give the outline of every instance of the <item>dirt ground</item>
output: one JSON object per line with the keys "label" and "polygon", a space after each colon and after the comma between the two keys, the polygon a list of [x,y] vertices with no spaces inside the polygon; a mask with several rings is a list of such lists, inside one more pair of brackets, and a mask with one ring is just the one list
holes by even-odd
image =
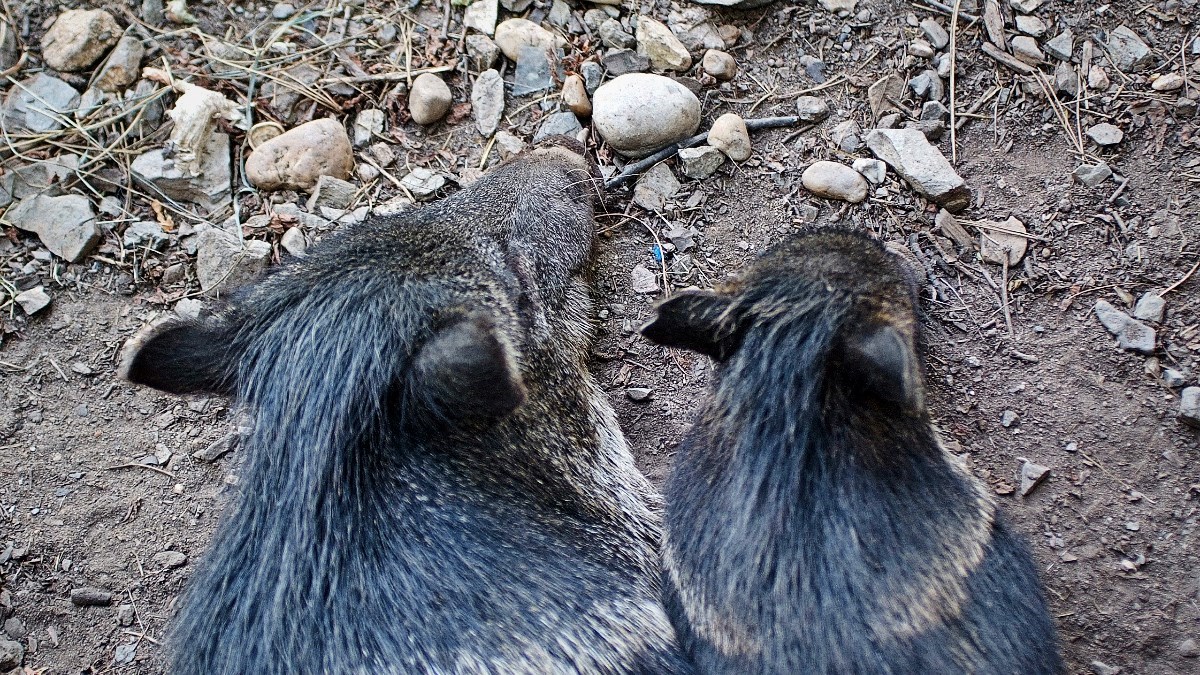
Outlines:
{"label": "dirt ground", "polygon": [[[1200,432],[1178,421],[1179,390],[1163,384],[1162,369],[1178,369],[1194,387],[1200,370],[1200,274],[1187,276],[1200,261],[1200,147],[1196,116],[1184,117],[1139,74],[1128,78],[1109,67],[1114,89],[1085,101],[1079,126],[1110,120],[1127,133],[1120,146],[1086,151],[1109,162],[1119,177],[1092,189],[1071,181],[1080,159],[1039,89],[1025,87],[980,52],[981,26],[960,24],[957,100],[961,111],[996,87],[1003,89],[958,132],[956,168],[976,194],[967,220],[1022,219],[1032,236],[1025,262],[1007,272],[954,245],[935,230],[933,210],[893,174],[860,206],[816,198],[799,186],[802,170],[817,159],[853,160],[828,139],[832,125],[849,118],[873,126],[865,88],[890,71],[911,77],[922,69],[904,61],[903,43],[921,33],[907,18],[948,17],[910,3],[863,0],[870,20],[838,19],[814,5],[775,4],[743,11],[713,9],[712,24],[734,24],[748,34],[731,50],[741,69],[733,84],[703,90],[704,126],[726,111],[753,117],[792,114],[795,92],[820,87],[798,64],[801,54],[821,55],[830,85],[813,93],[828,100],[835,114],[812,130],[781,129],[754,135],[754,158],[701,181],[687,180],[664,214],[650,214],[629,205],[628,191],[614,191],[598,223],[596,375],[607,390],[644,471],[658,483],[669,469],[672,451],[704,394],[710,364],[703,358],[650,345],[635,334],[662,293],[634,293],[630,274],[637,264],[659,272],[654,246],[669,222],[698,229],[691,269],[672,268],[673,286],[706,285],[735,273],[761,250],[811,220],[868,229],[884,239],[918,247],[949,296],[925,302],[928,374],[937,424],[996,494],[1036,552],[1072,673],[1200,673],[1200,595],[1197,528],[1200,509]],[[116,355],[123,340],[164,309],[163,289],[154,275],[134,277],[132,268],[96,260],[41,268],[54,305],[26,322],[10,319],[0,355],[0,607],[9,636],[26,644],[25,669],[37,673],[161,673],[161,641],[176,599],[220,518],[226,495],[237,483],[238,451],[205,462],[192,453],[225,447],[237,421],[224,400],[170,397],[128,385],[115,377]],[[1054,35],[1068,24],[1081,41],[1125,23],[1162,54],[1180,57],[1197,34],[1195,3],[1169,1],[1135,6],[1050,1],[1037,10]],[[1120,350],[1091,310],[1099,298],[1123,308],[1145,291],[1166,289],[1166,308],[1153,357]],[[404,126],[414,156],[448,148],[450,172],[478,166],[484,147],[469,121],[421,130],[409,121]],[[199,3],[192,8],[210,33],[249,31],[246,15]],[[0,275],[16,274],[38,247],[36,237],[12,231]],[[1051,469],[1045,482],[1021,497],[1018,474],[1024,459]],[[113,596],[100,606],[76,606],[70,596],[79,588],[97,588]],[[528,140],[536,126],[536,109],[512,117],[514,131]],[[51,10],[28,5],[34,38]],[[639,11],[666,20],[668,5],[643,4]],[[469,84],[453,79],[455,101],[469,100]],[[845,25],[851,36],[847,50],[834,40]],[[629,388],[648,388],[650,397],[634,402]],[[137,7],[110,6],[122,20]],[[938,145],[951,154],[949,134]]]}

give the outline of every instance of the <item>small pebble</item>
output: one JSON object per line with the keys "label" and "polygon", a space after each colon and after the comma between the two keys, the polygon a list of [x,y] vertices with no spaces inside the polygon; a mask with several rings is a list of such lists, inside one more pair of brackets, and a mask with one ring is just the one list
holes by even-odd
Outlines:
{"label": "small pebble", "polygon": [[1123,131],[1119,128],[1112,124],[1105,122],[1091,126],[1086,132],[1086,135],[1099,146],[1110,146],[1119,144],[1123,139],[1124,135]]}
{"label": "small pebble", "polygon": [[1159,77],[1153,81],[1151,86],[1153,90],[1162,92],[1171,91],[1175,91],[1182,88],[1186,82],[1180,73],[1169,73]]}
{"label": "small pebble", "polygon": [[830,113],[830,108],[828,104],[824,99],[813,96],[801,96],[796,99],[796,105],[797,115],[803,123],[813,123],[821,121],[829,117]]}
{"label": "small pebble", "polygon": [[717,119],[710,130],[707,144],[720,150],[733,161],[741,162],[750,158],[752,151],[749,135],[745,122],[737,113],[726,113]]}
{"label": "small pebble", "polygon": [[704,71],[719,81],[728,81],[733,79],[737,71],[737,65],[735,59],[729,54],[721,50],[709,49],[705,54],[703,58],[702,65]]}
{"label": "small pebble", "polygon": [[580,75],[572,74],[564,80],[562,92],[562,101],[574,114],[580,117],[590,117],[592,113],[592,105],[587,92],[584,80]]}
{"label": "small pebble", "polygon": [[648,388],[638,387],[630,387],[626,389],[626,395],[631,401],[638,402],[644,402],[650,399],[652,395],[652,390]]}
{"label": "small pebble", "polygon": [[429,73],[425,73],[415,78],[409,96],[408,105],[413,121],[422,125],[427,125],[438,121],[444,117],[450,109],[452,102],[452,95],[450,90],[443,80],[436,75]]}
{"label": "small pebble", "polygon": [[855,203],[865,201],[869,188],[867,180],[861,173],[850,167],[832,161],[818,161],[809,166],[800,177],[804,187],[818,196]]}
{"label": "small pebble", "polygon": [[1006,428],[1010,428],[1020,420],[1019,415],[1015,412],[1011,410],[1006,410],[1002,412],[1000,419],[1001,425]]}
{"label": "small pebble", "polygon": [[877,185],[883,183],[886,177],[886,164],[880,160],[867,158],[857,158],[852,164],[852,168],[857,171],[865,177],[870,184]]}
{"label": "small pebble", "polygon": [[70,594],[71,603],[77,606],[106,606],[110,604],[112,598],[112,594],[97,588],[91,587],[81,587],[71,589]]}

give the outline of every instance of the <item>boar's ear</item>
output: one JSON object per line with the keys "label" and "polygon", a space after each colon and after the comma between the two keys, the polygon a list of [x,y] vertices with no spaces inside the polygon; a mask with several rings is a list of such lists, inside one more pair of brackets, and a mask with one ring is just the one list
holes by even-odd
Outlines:
{"label": "boar's ear", "polygon": [[912,337],[896,326],[885,323],[856,327],[842,338],[840,364],[834,370],[839,378],[852,390],[899,406],[911,412],[924,412],[924,385],[919,362]]}
{"label": "boar's ear", "polygon": [[735,332],[727,314],[731,304],[730,297],[707,291],[684,291],[664,301],[656,307],[656,316],[640,328],[642,335],[648,340],[664,346],[684,348],[705,354],[719,361],[728,357],[737,348]]}
{"label": "boar's ear", "polygon": [[236,385],[237,356],[230,331],[226,331],[226,326],[216,321],[182,321],[175,319],[166,319],[143,329],[124,345],[118,375],[131,382],[175,394],[202,393],[233,395]]}
{"label": "boar's ear", "polygon": [[526,391],[513,349],[499,333],[493,320],[485,313],[476,311],[455,317],[453,321],[438,328],[417,354],[413,364],[411,385],[436,418],[447,421],[469,418],[484,422],[495,421],[513,411],[525,401]]}

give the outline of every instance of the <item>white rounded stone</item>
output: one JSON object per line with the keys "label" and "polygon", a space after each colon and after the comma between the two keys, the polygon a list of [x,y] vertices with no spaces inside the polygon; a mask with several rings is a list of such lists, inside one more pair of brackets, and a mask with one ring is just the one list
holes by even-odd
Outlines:
{"label": "white rounded stone", "polygon": [[600,134],[609,145],[622,154],[633,157],[645,156],[665,146],[693,135],[700,125],[700,105],[696,96],[682,84],[661,75],[638,73],[630,73],[618,77],[598,88],[593,97],[593,121]]}
{"label": "white rounded stone", "polygon": [[866,178],[853,168],[831,161],[818,161],[806,169],[802,175],[801,180],[804,187],[818,196],[855,203],[862,202],[867,197],[868,185]]}

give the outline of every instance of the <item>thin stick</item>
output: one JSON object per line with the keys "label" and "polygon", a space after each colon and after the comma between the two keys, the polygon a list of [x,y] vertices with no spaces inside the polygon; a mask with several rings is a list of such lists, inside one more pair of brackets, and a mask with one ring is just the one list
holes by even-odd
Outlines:
{"label": "thin stick", "polygon": [[1012,338],[1014,335],[1012,324],[1007,287],[1008,283],[1009,261],[1009,249],[1005,248],[1003,252],[1002,282],[1000,286],[1001,303],[1009,337]]}
{"label": "thin stick", "polygon": [[381,82],[396,82],[405,81],[412,75],[417,75],[427,73],[438,73],[450,71],[457,67],[457,63],[450,65],[424,68],[403,72],[396,72],[362,75],[364,76],[334,77],[321,78],[320,83],[340,83],[347,84]]}
{"label": "thin stick", "polygon": [[[935,0],[921,0],[932,8],[940,10],[946,13],[950,13],[953,18],[960,15],[960,1],[956,0],[953,8]],[[973,23],[980,21],[980,17],[966,13],[961,13],[964,18]]]}
{"label": "thin stick", "polygon": [[[706,141],[708,137],[708,131],[684,140],[667,146],[638,161],[626,166],[620,173],[605,182],[605,190],[611,190],[617,188],[627,183],[639,174],[658,163],[675,155],[679,150],[695,146]],[[793,126],[801,123],[801,119],[797,116],[776,117],[745,120],[748,131],[752,131]]]}
{"label": "thin stick", "polygon": [[1198,261],[1189,271],[1185,276],[1160,293],[1160,297],[1174,290],[1187,281],[1200,267],[1200,261]]}
{"label": "thin stick", "polygon": [[113,470],[131,468],[141,468],[150,470],[156,472],[174,479],[176,478],[175,474],[160,468],[148,464],[132,463],[123,464],[105,467],[108,470]]}
{"label": "thin stick", "polygon": [[950,126],[951,139],[952,162],[957,165],[957,139],[956,88],[956,36],[961,0],[955,0],[951,18],[950,47]]}

